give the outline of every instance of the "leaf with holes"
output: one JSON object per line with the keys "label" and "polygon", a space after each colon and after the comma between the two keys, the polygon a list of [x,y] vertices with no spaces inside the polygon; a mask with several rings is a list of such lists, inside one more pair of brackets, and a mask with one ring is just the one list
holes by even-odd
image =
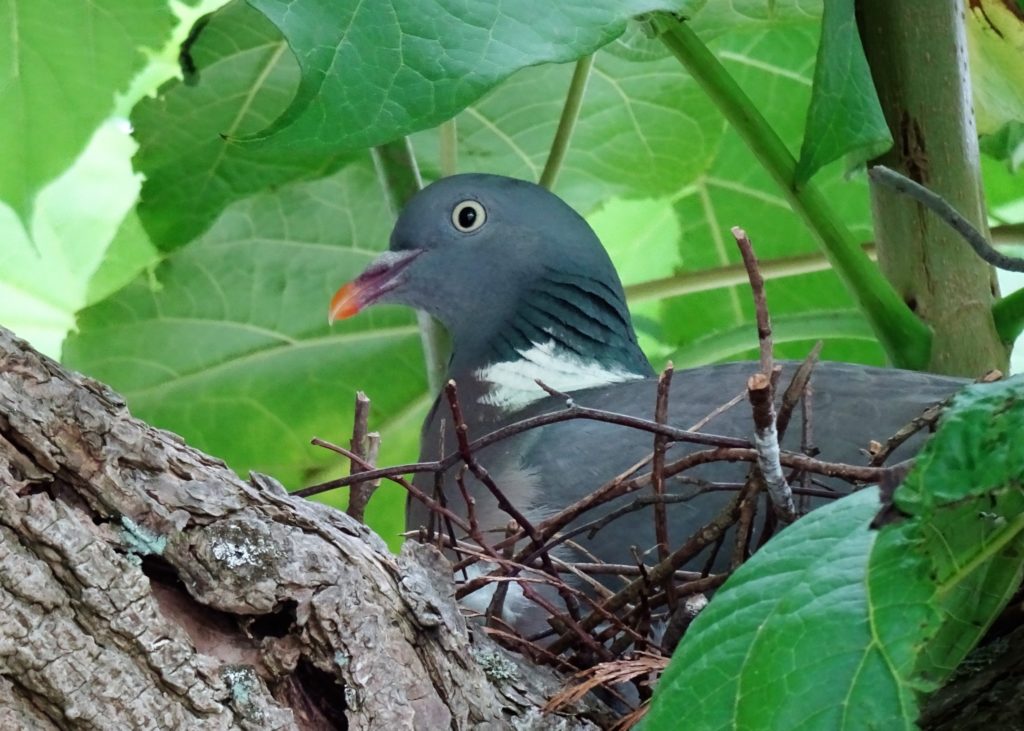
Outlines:
{"label": "leaf with holes", "polygon": [[286,153],[240,146],[225,138],[262,128],[288,105],[298,82],[298,65],[279,33],[261,14],[236,0],[199,25],[187,50],[196,73],[187,80],[168,81],[156,97],[140,101],[131,117],[140,148],[135,160],[136,169],[146,176],[137,213],[156,247],[168,251],[185,244],[207,229],[229,203],[288,182],[321,177],[340,167],[349,157],[303,149]]}

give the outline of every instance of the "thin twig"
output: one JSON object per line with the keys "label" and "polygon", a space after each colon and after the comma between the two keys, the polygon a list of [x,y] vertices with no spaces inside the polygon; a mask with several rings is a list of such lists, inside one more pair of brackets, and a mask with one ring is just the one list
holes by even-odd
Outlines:
{"label": "thin twig", "polygon": [[823,344],[819,339],[795,373],[785,391],[776,418],[776,427],[781,441],[786,433],[790,419],[796,405],[801,399],[808,388],[813,371],[818,361]]}
{"label": "thin twig", "polygon": [[[699,554],[703,549],[717,540],[735,522],[736,498],[718,514],[718,516],[694,534],[679,548],[666,559],[651,569],[648,575],[650,583],[657,585],[663,582],[681,566]],[[600,605],[603,612],[615,612],[634,600],[647,582],[638,578],[610,599]],[[597,611],[580,620],[580,627],[585,631],[590,631],[602,621],[602,616]],[[549,648],[554,652],[559,652],[567,648],[572,635],[564,632]]]}
{"label": "thin twig", "polygon": [[731,232],[735,239],[740,251],[744,265],[747,271],[755,306],[756,319],[759,341],[761,372],[767,375],[773,371],[773,345],[771,323],[766,300],[764,280],[759,269],[758,262],[749,238],[744,230],[738,226],[732,228]]}
{"label": "thin twig", "polygon": [[[350,443],[351,451],[366,463],[375,466],[375,457],[369,456],[368,423],[370,408],[370,399],[361,391],[357,391],[355,399],[353,431]],[[379,481],[370,480],[354,482],[350,488],[347,514],[360,523],[364,523],[365,508],[373,491],[374,487]],[[364,470],[353,459],[350,463],[350,475],[356,475]]]}
{"label": "thin twig", "polygon": [[[404,488],[411,496],[424,504],[432,511],[437,512],[452,520],[453,523],[463,530],[468,532],[469,525],[459,516],[453,513],[437,501],[428,496],[411,483],[397,475],[384,475],[389,479]],[[363,466],[366,473],[376,472],[370,469],[370,465],[346,448],[337,445],[318,438],[312,438],[311,444],[333,451]]]}
{"label": "thin twig", "polygon": [[[653,494],[660,497],[665,494],[663,473],[667,438],[661,434],[656,434],[654,439],[651,480]],[[668,412],[669,396],[674,366],[669,362],[661,374],[658,381],[655,411],[655,422],[664,425],[668,420]],[[663,501],[658,501],[654,507],[654,525],[659,559],[663,561],[669,556],[669,538],[666,506]],[[666,583],[670,606],[673,610],[676,604],[672,580]]]}
{"label": "thin twig", "polygon": [[[485,616],[488,626],[494,626],[493,617],[504,617],[504,604],[509,586],[509,582],[499,582],[496,588],[485,613]],[[518,528],[513,520],[506,527],[506,536],[516,533]],[[511,559],[513,554],[513,546],[510,545],[503,550],[502,555],[504,559]]]}
{"label": "thin twig", "polygon": [[[496,484],[486,469],[480,464],[470,446],[468,431],[459,400],[457,387],[454,380],[449,380],[445,385],[444,391],[452,414],[459,451],[464,462],[476,479],[483,484],[495,499],[500,509],[510,516],[526,534],[539,552],[541,561],[545,571],[555,578],[558,576],[540,535],[526,517],[507,497]],[[573,595],[563,583],[558,589],[564,600],[568,611],[574,623],[579,611],[578,603]]]}
{"label": "thin twig", "polygon": [[962,237],[982,260],[994,266],[1009,271],[1024,272],[1024,259],[1008,256],[995,249],[981,232],[970,223],[967,219],[942,197],[920,184],[885,166],[877,165],[870,168],[868,172],[870,178],[895,190],[914,199],[934,213]]}
{"label": "thin twig", "polygon": [[[915,433],[925,428],[931,428],[938,420],[941,415],[952,402],[957,394],[952,394],[941,402],[929,406],[918,416],[902,427],[883,444],[878,449],[871,452],[870,466],[875,467],[881,466],[893,452]],[[1004,375],[996,369],[975,380],[975,383],[989,383],[1000,380]]]}
{"label": "thin twig", "polygon": [[[818,451],[813,442],[813,410],[814,388],[809,382],[805,387],[801,406],[802,410],[801,431],[801,451],[810,456],[816,456]],[[810,500],[806,493],[800,495],[800,507],[801,513],[806,513],[810,506]],[[804,490],[808,489],[810,484],[810,475],[806,472],[800,472],[800,477]]]}
{"label": "thin twig", "polygon": [[[470,443],[469,448],[471,452],[477,452],[485,447],[520,433],[551,424],[578,419],[582,419],[614,424],[656,434],[661,433],[674,441],[718,447],[752,447],[749,440],[661,425],[651,420],[578,405],[574,403],[561,410],[550,412],[522,420],[498,429]],[[457,449],[440,460],[406,464],[375,470],[367,470],[367,474],[360,475],[361,479],[391,478],[395,476],[414,473],[443,471],[462,460],[462,455]],[[360,478],[348,476],[304,488],[289,494],[304,497],[308,497],[328,490],[346,486]]]}

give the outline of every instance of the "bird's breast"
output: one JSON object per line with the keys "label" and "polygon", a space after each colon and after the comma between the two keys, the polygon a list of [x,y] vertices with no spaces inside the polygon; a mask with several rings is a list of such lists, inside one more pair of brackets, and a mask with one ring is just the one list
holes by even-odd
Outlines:
{"label": "bird's breast", "polygon": [[518,358],[489,364],[475,371],[473,376],[485,386],[478,402],[484,405],[495,407],[505,412],[517,411],[548,395],[537,384],[537,380],[558,391],[567,392],[643,378],[643,376],[614,365],[606,365],[595,359],[588,359],[557,346],[552,339],[543,343],[532,343],[531,347],[517,350]]}

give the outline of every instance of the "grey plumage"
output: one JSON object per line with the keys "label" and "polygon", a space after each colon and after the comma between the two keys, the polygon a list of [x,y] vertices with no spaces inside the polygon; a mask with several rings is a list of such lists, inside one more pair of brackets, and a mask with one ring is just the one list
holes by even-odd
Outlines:
{"label": "grey plumage", "polygon": [[[488,175],[462,175],[444,179],[421,191],[399,216],[390,244],[403,263],[392,273],[379,267],[336,296],[335,311],[379,301],[401,303],[433,313],[453,335],[453,351],[448,376],[457,382],[470,436],[477,437],[524,418],[564,407],[562,399],[546,396],[531,380],[537,376],[559,390],[572,390],[573,401],[605,410],[653,418],[657,378],[637,344],[620,282],[604,249],[585,221],[554,195],[529,183]],[[530,521],[539,521],[583,497],[651,452],[653,436],[630,428],[575,419],[523,433],[482,450],[477,457]],[[963,383],[961,379],[835,363],[821,363],[813,376],[814,440],[824,460],[865,464],[862,451],[871,439],[882,440],[932,404],[947,397]],[[757,363],[731,363],[678,372],[673,379],[669,415],[671,424],[687,429],[744,389],[747,377],[757,371]],[[584,544],[601,560],[612,563],[633,563],[632,545],[643,551],[654,545],[651,512],[625,515]],[[731,495],[712,491],[668,508],[670,538],[679,543],[717,514]],[[422,459],[435,459],[456,446],[447,404],[437,403],[423,427]],[[704,425],[703,431],[747,438],[753,433],[749,407],[744,401]],[[501,530],[509,520],[482,486],[467,478],[482,528]],[[715,481],[742,482],[749,465],[716,463],[687,474]],[[449,506],[465,513],[455,482],[455,467],[442,480]],[[428,510],[411,500],[406,523],[410,530],[428,523]],[[540,612],[528,610],[515,621],[527,628],[540,627]],[[799,423],[793,421],[784,446],[799,448]],[[669,459],[680,457],[695,447],[678,443],[670,449]],[[435,486],[430,476],[420,475],[416,484],[429,495]],[[920,445],[920,437],[905,446],[894,458],[908,457]],[[694,489],[670,480],[668,487],[673,493]],[[787,383],[795,366],[788,363],[780,383]],[[600,509],[605,512],[632,498],[628,496]],[[728,552],[723,552],[715,566],[721,568]],[[470,225],[460,230],[461,214]],[[688,568],[700,568],[702,557]]]}

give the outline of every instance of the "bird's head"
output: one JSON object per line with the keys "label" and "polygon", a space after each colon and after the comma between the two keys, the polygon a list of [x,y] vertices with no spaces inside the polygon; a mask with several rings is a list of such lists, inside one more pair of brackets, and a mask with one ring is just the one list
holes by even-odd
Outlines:
{"label": "bird's head", "polygon": [[467,359],[466,365],[508,360],[525,348],[552,340],[578,353],[584,347],[595,349],[621,338],[637,350],[621,283],[603,246],[585,220],[558,197],[533,183],[495,175],[464,174],[441,179],[416,194],[401,212],[390,238],[390,249],[373,261],[359,277],[338,290],[330,305],[330,321],[350,317],[374,302],[403,304],[432,314],[450,331],[456,358]]}

